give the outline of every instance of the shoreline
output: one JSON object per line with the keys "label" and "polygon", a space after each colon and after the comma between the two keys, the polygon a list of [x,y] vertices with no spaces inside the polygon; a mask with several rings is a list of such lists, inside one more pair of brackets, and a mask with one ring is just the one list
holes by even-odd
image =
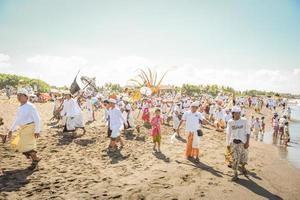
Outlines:
{"label": "shoreline", "polygon": [[300,163],[298,157],[299,152],[300,154],[300,149],[299,140],[297,136],[298,131],[300,126],[299,126],[300,121],[296,118],[299,118],[299,105],[294,105],[296,106],[290,106],[295,109],[293,109],[293,114],[291,120],[289,120],[290,128],[290,134],[291,140],[287,146],[278,144],[277,141],[274,144],[273,137],[273,129],[270,129],[272,130],[265,132],[271,134],[261,142],[268,144],[272,144],[270,145],[277,147],[279,156],[284,159],[285,159],[291,164],[298,170],[300,170]]}

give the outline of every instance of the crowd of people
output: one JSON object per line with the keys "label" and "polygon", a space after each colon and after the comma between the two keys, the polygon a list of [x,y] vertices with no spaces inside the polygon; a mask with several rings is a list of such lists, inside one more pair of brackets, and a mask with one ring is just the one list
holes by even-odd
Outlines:
{"label": "crowd of people", "polygon": [[[144,126],[149,128],[149,134],[152,138],[153,142],[153,151],[157,152],[161,152],[162,137],[161,126],[166,125],[171,125],[174,133],[171,137],[172,140],[181,138],[186,134],[186,141],[185,157],[192,162],[199,163],[200,140],[203,135],[203,131],[202,126],[210,126],[220,133],[225,135],[226,140],[225,159],[229,167],[234,170],[234,174],[233,181],[238,178],[238,169],[240,165],[243,174],[247,175],[246,165],[248,161],[249,142],[251,137],[262,140],[265,130],[266,123],[264,116],[247,116],[246,109],[252,109],[258,114],[265,107],[275,113],[272,122],[274,132],[274,136],[279,138],[285,146],[289,143],[288,122],[291,116],[291,110],[287,105],[287,99],[278,99],[270,97],[236,97],[233,95],[218,94],[215,98],[209,95],[203,95],[199,97],[191,97],[177,94],[173,95],[169,94],[158,97],[145,97],[133,102],[129,92],[116,95],[105,96],[95,93],[80,92],[76,95],[72,95],[70,92],[66,92],[60,97],[55,97],[53,107],[53,116],[50,120],[55,120],[63,130],[63,132],[72,132],[76,134],[76,129],[82,129],[84,135],[86,132],[85,126],[97,120],[105,122],[107,129],[107,136],[110,140],[108,151],[113,152],[125,147],[124,141],[121,136],[129,130],[140,132],[140,126],[135,121],[141,117]],[[41,121],[38,110],[33,104],[29,102],[29,92],[25,89],[20,89],[17,93],[17,98],[20,104],[16,114],[16,118],[8,133],[1,135],[3,143],[9,140],[13,148],[17,151],[24,154],[26,158],[31,159],[30,169],[35,169],[41,160],[36,149],[36,142],[40,135],[41,131]],[[103,110],[103,119],[96,119],[95,114],[98,110]],[[87,123],[84,123],[83,113],[85,109],[87,113]],[[185,134],[181,134],[181,127],[185,124]],[[4,125],[2,119],[0,119],[0,126]],[[12,135],[13,131],[17,133],[13,139]]]}

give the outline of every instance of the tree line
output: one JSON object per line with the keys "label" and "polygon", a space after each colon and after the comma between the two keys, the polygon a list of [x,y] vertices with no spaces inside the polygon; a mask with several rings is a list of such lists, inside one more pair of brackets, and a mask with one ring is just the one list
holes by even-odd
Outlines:
{"label": "tree line", "polygon": [[213,96],[217,96],[220,92],[228,94],[234,94],[238,96],[282,96],[282,94],[270,91],[250,90],[240,91],[236,90],[231,87],[225,86],[220,86],[215,84],[209,85],[197,85],[187,84],[183,84],[180,90],[182,94],[191,95],[199,95],[205,93],[209,94]]}
{"label": "tree line", "polygon": [[[225,86],[220,86],[215,84],[209,85],[203,85],[183,84],[181,87],[179,86],[174,87],[176,91],[189,96],[195,96],[200,95],[205,93],[213,96],[217,96],[221,92],[228,94],[234,94],[238,96],[242,95],[251,96],[258,96],[262,95],[267,96],[281,96],[281,94],[275,92],[265,91],[253,90],[237,91],[231,87]],[[49,92],[51,88],[56,88],[61,89],[62,87],[55,87],[51,86],[46,82],[39,79],[32,79],[27,77],[9,74],[0,73],[0,89],[4,88],[8,85],[16,88],[24,86],[29,86],[34,87],[35,84],[38,88],[38,92]],[[103,91],[109,91],[118,93],[123,91],[123,88],[118,84],[110,83],[106,83],[106,84],[98,88],[100,92]],[[69,87],[65,86],[63,88],[66,90]]]}
{"label": "tree line", "polygon": [[34,85],[36,85],[38,90],[38,92],[49,92],[51,88],[51,86],[44,81],[43,81],[39,79],[32,79],[27,77],[9,74],[6,74],[0,73],[0,89],[4,89],[7,86],[11,86],[15,88],[21,87],[24,86],[29,86],[34,87]]}

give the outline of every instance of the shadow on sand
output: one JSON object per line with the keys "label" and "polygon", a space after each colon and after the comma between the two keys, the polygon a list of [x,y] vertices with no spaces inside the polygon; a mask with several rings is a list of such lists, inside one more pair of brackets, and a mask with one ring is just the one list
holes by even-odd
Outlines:
{"label": "shadow on sand", "polygon": [[126,130],[124,134],[123,134],[126,140],[134,140],[136,136],[134,133],[134,130]]}
{"label": "shadow on sand", "polygon": [[183,143],[187,143],[187,140],[181,137],[182,136],[179,136],[175,137],[177,140]]}
{"label": "shadow on sand", "polygon": [[119,162],[124,160],[130,157],[130,154],[125,156],[123,155],[122,154],[120,149],[113,151],[108,151],[107,154],[111,160],[111,164],[115,164],[119,163]]}
{"label": "shadow on sand", "polygon": [[[57,146],[68,145],[74,141],[75,139],[77,140],[77,144],[80,145],[84,146],[88,145],[86,143],[93,143],[96,141],[89,141],[89,139],[82,139],[83,140],[82,142],[80,141],[81,139],[77,139],[78,138],[82,137],[85,134],[78,134],[78,132],[76,131],[72,132],[64,132],[60,135],[63,137],[59,138]],[[86,145],[83,145],[85,144],[86,144]]]}
{"label": "shadow on sand", "polygon": [[162,160],[167,163],[171,162],[170,161],[170,160],[166,155],[161,152],[153,152],[153,155],[158,159]]}
{"label": "shadow on sand", "polygon": [[58,143],[57,145],[60,146],[64,145],[68,145],[73,142],[73,141],[75,138],[73,133],[63,133],[61,138],[59,138]]}
{"label": "shadow on sand", "polygon": [[201,162],[198,163],[192,160],[190,160],[190,163],[183,162],[176,160],[177,163],[186,165],[193,166],[193,167],[201,169],[209,172],[213,175],[219,177],[223,177],[223,175],[225,175],[223,172],[216,170],[212,167],[205,164]]}
{"label": "shadow on sand", "polygon": [[83,146],[88,146],[89,144],[93,144],[97,141],[94,139],[75,139],[74,142],[75,143],[78,145]]}
{"label": "shadow on sand", "polygon": [[255,172],[247,171],[247,176],[249,177],[250,176],[256,179],[261,180],[262,180],[262,178],[258,176],[257,175]]}
{"label": "shadow on sand", "polygon": [[11,192],[19,190],[22,186],[23,187],[30,182],[27,179],[27,177],[31,175],[36,170],[24,169],[19,169],[15,170],[9,171],[4,172],[4,176],[0,176],[0,193],[3,192]]}
{"label": "shadow on sand", "polygon": [[146,140],[145,135],[137,135],[135,139],[137,141],[145,142]]}
{"label": "shadow on sand", "polygon": [[235,182],[238,184],[246,188],[256,194],[267,199],[274,200],[282,200],[282,198],[281,197],[274,194],[270,192],[264,188],[262,187],[252,180],[248,178],[249,179],[239,179]]}

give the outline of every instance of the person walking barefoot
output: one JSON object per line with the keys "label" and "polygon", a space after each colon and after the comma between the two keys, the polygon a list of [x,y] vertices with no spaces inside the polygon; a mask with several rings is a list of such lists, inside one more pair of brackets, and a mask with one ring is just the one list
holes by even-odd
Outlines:
{"label": "person walking barefoot", "polygon": [[[156,109],[155,111],[155,115],[152,119],[151,122],[152,128],[151,135],[153,138],[154,148],[153,146],[153,151],[157,151],[160,152],[161,136],[161,131],[160,127],[163,122],[163,119],[161,117],[160,112],[161,114],[160,109]],[[156,143],[158,147],[156,150]]]}
{"label": "person walking barefoot", "polygon": [[29,169],[35,169],[41,159],[37,155],[37,140],[40,136],[40,129],[41,123],[38,111],[34,105],[28,101],[28,91],[25,89],[20,89],[17,94],[18,101],[20,102],[20,106],[17,112],[16,118],[8,134],[8,137],[11,138],[12,132],[17,131],[17,135],[11,143],[12,147],[18,152],[23,153],[27,158],[32,160],[32,163]]}
{"label": "person walking barefoot", "polygon": [[247,172],[245,166],[247,164],[248,158],[248,151],[250,135],[250,127],[249,123],[246,118],[242,117],[240,117],[240,113],[241,111],[239,107],[235,106],[232,110],[233,119],[232,119],[228,121],[228,125],[226,131],[226,137],[227,147],[231,149],[232,150],[233,158],[232,168],[234,171],[234,176],[231,180],[236,181],[238,178],[238,168],[241,163],[241,168],[244,175],[247,175]]}

